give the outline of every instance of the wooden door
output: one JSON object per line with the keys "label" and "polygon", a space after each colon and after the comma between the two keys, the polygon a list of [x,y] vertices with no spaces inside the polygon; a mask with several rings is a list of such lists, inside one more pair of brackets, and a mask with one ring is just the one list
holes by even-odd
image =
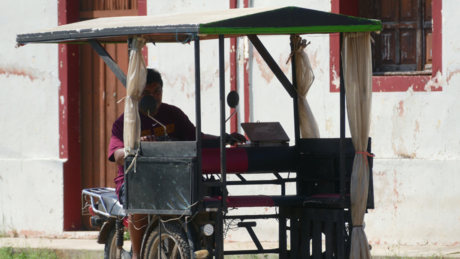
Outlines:
{"label": "wooden door", "polygon": [[[81,113],[80,121],[81,129],[81,150],[82,188],[105,187],[115,187],[114,179],[117,175],[117,167],[115,163],[108,161],[108,149],[113,123],[124,111],[124,102],[117,104],[118,100],[126,96],[126,91],[124,87],[93,49],[90,45],[80,45],[80,95],[81,103],[80,107]],[[103,17],[126,16],[138,15],[137,0],[80,0],[80,20],[84,20]],[[128,51],[127,44],[105,44],[104,47],[126,74],[128,69]],[[82,217],[82,225],[87,229],[91,229],[88,217]]]}
{"label": "wooden door", "polygon": [[[118,100],[122,98],[126,95],[126,90],[124,87],[93,49],[90,45],[82,45],[80,49],[81,65],[81,134],[82,162],[82,178],[83,188],[102,187],[115,187],[113,180],[117,175],[117,168],[114,162],[108,162],[108,147],[111,135],[112,126],[114,122],[123,112],[124,106],[123,102],[117,104]],[[104,46],[125,73],[127,73],[128,63],[128,49],[126,44],[109,44]]]}

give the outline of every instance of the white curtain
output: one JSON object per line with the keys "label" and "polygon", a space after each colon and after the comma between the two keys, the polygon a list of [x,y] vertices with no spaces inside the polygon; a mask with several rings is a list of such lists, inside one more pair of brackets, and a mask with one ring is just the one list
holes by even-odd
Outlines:
{"label": "white curtain", "polygon": [[294,45],[294,49],[296,73],[296,78],[298,98],[298,103],[299,121],[301,137],[304,138],[318,138],[320,137],[317,123],[315,119],[311,109],[306,98],[308,92],[315,78],[308,55],[305,51],[307,45],[306,40],[302,40],[302,38],[297,35],[294,35],[290,37]]}
{"label": "white curtain", "polygon": [[127,77],[127,95],[125,99],[124,120],[124,131],[123,135],[125,148],[125,156],[130,155],[136,155],[140,144],[140,136],[141,132],[140,125],[140,119],[138,111],[139,97],[144,89],[146,82],[147,71],[144,59],[142,53],[142,49],[146,44],[146,40],[141,37],[134,37],[131,46],[130,50],[129,65]]}
{"label": "white curtain", "polygon": [[369,33],[343,33],[343,39],[342,54],[343,60],[342,64],[343,68],[348,117],[353,144],[356,150],[351,177],[351,208],[353,229],[351,240],[351,249],[350,258],[355,259],[364,259],[371,258],[368,242],[364,229],[364,216],[366,209],[368,193],[369,177],[370,172],[367,158],[371,155],[366,152],[368,143],[372,97],[372,72],[371,49],[371,38]]}

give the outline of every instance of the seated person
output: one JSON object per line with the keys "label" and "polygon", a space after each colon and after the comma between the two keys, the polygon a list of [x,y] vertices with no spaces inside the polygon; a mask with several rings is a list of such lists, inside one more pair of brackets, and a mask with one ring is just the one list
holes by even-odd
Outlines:
{"label": "seated person", "polygon": [[[180,141],[194,141],[196,138],[196,129],[187,116],[177,107],[162,102],[163,82],[160,74],[157,70],[151,69],[147,69],[147,83],[139,99],[147,95],[153,96],[157,102],[157,108],[153,113],[148,114],[166,126],[167,133],[172,139],[176,139]],[[118,164],[118,175],[115,179],[116,191],[120,203],[124,202],[124,152],[123,135],[124,113],[113,124],[112,134],[109,146],[109,160]],[[146,215],[132,214],[129,217],[129,230],[132,244],[133,258],[140,258],[140,252],[142,239],[147,223],[147,219]],[[165,135],[164,128],[150,118],[141,109],[139,113],[141,124],[141,141],[153,141],[158,137]],[[236,133],[232,133],[231,136],[243,142],[247,141],[243,135]],[[210,135],[202,133],[202,139],[208,139],[217,138],[217,136]]]}

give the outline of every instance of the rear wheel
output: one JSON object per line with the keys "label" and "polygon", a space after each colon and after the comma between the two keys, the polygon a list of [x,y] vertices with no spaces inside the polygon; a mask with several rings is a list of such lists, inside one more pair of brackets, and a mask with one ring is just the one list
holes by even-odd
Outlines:
{"label": "rear wheel", "polygon": [[190,248],[186,234],[182,231],[180,227],[172,223],[164,223],[164,227],[162,227],[161,232],[161,240],[159,237],[159,226],[150,234],[145,251],[143,258],[148,259],[159,259],[158,252],[159,242],[161,242],[161,259],[190,259],[191,252]]}

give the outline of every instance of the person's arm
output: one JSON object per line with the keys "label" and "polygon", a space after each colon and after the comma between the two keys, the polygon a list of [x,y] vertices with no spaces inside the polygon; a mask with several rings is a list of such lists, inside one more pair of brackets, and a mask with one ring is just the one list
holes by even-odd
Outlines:
{"label": "person's arm", "polygon": [[[246,143],[247,140],[246,139],[244,135],[240,134],[237,132],[233,132],[233,133],[229,135],[236,140],[237,140],[242,143]],[[216,139],[220,137],[218,136],[212,135],[203,133],[202,138],[203,139]]]}
{"label": "person's arm", "polygon": [[125,153],[124,152],[124,148],[120,148],[115,151],[113,155],[114,155],[115,161],[117,165],[119,165],[123,166],[124,164],[124,157]]}
{"label": "person's arm", "polygon": [[219,137],[214,135],[209,134],[205,134],[203,132],[202,136],[202,139],[216,139]]}

